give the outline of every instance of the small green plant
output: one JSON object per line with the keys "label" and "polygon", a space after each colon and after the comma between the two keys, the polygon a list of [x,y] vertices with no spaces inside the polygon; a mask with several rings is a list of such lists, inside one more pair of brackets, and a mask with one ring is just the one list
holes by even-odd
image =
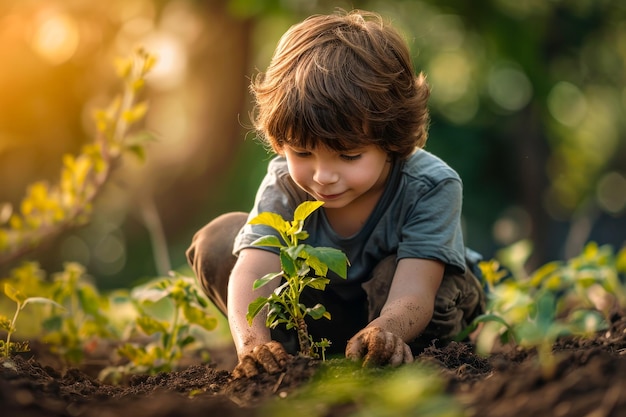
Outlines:
{"label": "small green plant", "polygon": [[489,287],[489,301],[487,314],[477,317],[466,333],[476,328],[479,323],[485,323],[477,338],[478,351],[489,352],[498,339],[501,343],[513,343],[524,348],[536,348],[540,364],[546,374],[552,373],[556,364],[552,352],[552,346],[559,337],[567,335],[587,336],[605,328],[611,311],[626,306],[626,293],[618,275],[626,273],[626,248],[614,255],[611,246],[599,247],[595,242],[589,242],[580,255],[565,262],[550,262],[529,275],[523,274],[520,263],[524,263],[529,255],[529,247],[525,245],[509,248],[500,255],[511,271],[519,271],[511,276],[500,269],[500,262],[493,260],[481,263],[480,267]]}
{"label": "small green plant", "polygon": [[115,341],[120,339],[122,332],[110,323],[109,299],[101,294],[96,286],[90,282],[83,266],[76,263],[66,263],[62,272],[54,274],[50,293],[53,300],[66,308],[61,311],[54,311],[43,320],[44,334],[42,340],[49,346],[52,352],[58,354],[69,363],[77,364],[83,360],[87,352],[96,346],[99,340]]}
{"label": "small green plant", "polygon": [[253,245],[280,248],[280,256],[281,271],[268,274],[257,280],[253,285],[254,290],[262,287],[275,279],[280,278],[284,280],[268,297],[259,297],[248,306],[247,319],[249,323],[267,306],[268,311],[265,325],[269,328],[274,328],[280,324],[285,324],[287,329],[296,329],[301,356],[318,356],[314,349],[319,348],[324,355],[324,349],[329,346],[330,341],[324,339],[318,342],[313,341],[308,332],[305,317],[309,316],[314,319],[331,318],[330,314],[323,305],[319,304],[309,308],[300,302],[300,297],[305,288],[309,287],[318,290],[323,290],[330,281],[326,276],[330,269],[343,279],[347,277],[348,260],[345,254],[338,249],[323,247],[314,247],[299,242],[310,236],[303,228],[306,218],[324,203],[316,201],[306,201],[296,208],[293,221],[287,221],[277,214],[267,212],[261,213],[250,221],[250,224],[266,225],[276,230],[280,237],[269,235],[259,238]]}
{"label": "small green plant", "polygon": [[8,283],[4,283],[3,290],[5,295],[16,303],[17,305],[13,318],[10,320],[4,316],[0,316],[0,328],[8,333],[5,341],[0,341],[0,357],[9,358],[13,353],[26,352],[30,350],[28,341],[20,342],[15,342],[11,340],[12,336],[16,330],[15,324],[21,311],[29,304],[36,303],[50,304],[58,307],[63,308],[52,300],[44,297],[27,297],[20,291],[16,289]]}
{"label": "small green plant", "polygon": [[134,302],[139,314],[132,328],[153,340],[148,343],[126,343],[118,349],[118,354],[129,361],[126,365],[115,368],[106,368],[99,378],[117,380],[123,375],[131,373],[155,373],[173,370],[182,356],[185,348],[196,340],[192,331],[195,326],[211,332],[217,325],[217,318],[207,315],[208,301],[201,294],[194,279],[181,276],[174,276],[153,281],[143,286],[133,288],[129,298]]}
{"label": "small green plant", "polygon": [[100,341],[105,340],[113,342],[120,339],[123,327],[112,321],[113,316],[109,308],[109,296],[101,295],[96,286],[91,282],[82,265],[70,262],[64,265],[64,270],[55,274],[49,279],[37,262],[25,262],[21,265],[11,270],[10,275],[3,281],[24,297],[38,299],[48,299],[54,302],[38,309],[29,311],[26,322],[30,334],[36,334],[52,353],[57,354],[69,364],[77,364],[85,358],[86,354],[97,347]]}

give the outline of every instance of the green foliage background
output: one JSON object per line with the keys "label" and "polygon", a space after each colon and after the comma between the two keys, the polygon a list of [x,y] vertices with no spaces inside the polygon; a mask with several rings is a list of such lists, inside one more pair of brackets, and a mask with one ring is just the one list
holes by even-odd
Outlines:
{"label": "green foliage background", "polygon": [[[144,126],[157,140],[147,147],[147,164],[125,161],[96,205],[96,216],[88,226],[68,232],[33,255],[48,270],[60,270],[64,261],[79,261],[104,288],[133,285],[171,269],[185,268],[184,252],[195,230],[224,211],[249,209],[269,157],[249,129],[250,96],[247,91],[249,77],[266,66],[278,38],[290,26],[310,14],[354,7],[378,11],[402,30],[412,49],[416,67],[425,72],[432,87],[432,126],[427,149],[444,158],[460,173],[465,183],[464,219],[467,244],[490,258],[498,249],[521,239],[531,239],[534,249],[528,268],[556,259],[568,258],[580,252],[587,240],[622,247],[626,228],[626,78],[626,6],[621,0],[487,0],[479,2],[460,0],[329,1],[273,0],[113,0],[103,5],[87,2],[6,0],[0,6],[0,60],[14,64],[0,68],[0,203],[18,204],[27,185],[39,180],[56,181],[64,153],[77,153],[93,132],[89,110],[108,102],[117,85],[109,65],[115,55],[125,55],[140,43],[159,56],[161,64],[148,84],[149,113]],[[7,220],[8,205],[0,205],[0,223]],[[0,265],[1,276],[12,265]]]}

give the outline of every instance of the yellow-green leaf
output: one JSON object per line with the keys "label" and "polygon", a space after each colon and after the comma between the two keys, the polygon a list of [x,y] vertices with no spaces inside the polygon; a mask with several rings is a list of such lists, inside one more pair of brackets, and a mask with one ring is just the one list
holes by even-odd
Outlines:
{"label": "yellow-green leaf", "polygon": [[213,330],[217,327],[217,319],[214,317],[208,316],[205,311],[194,307],[186,303],[183,307],[183,312],[186,318],[190,323],[198,325],[208,331]]}
{"label": "yellow-green leaf", "polygon": [[125,121],[129,123],[134,123],[138,121],[143,118],[146,113],[148,109],[148,105],[147,102],[140,102],[130,109],[124,111],[122,116]]}
{"label": "yellow-green leaf", "polygon": [[124,78],[130,75],[132,67],[132,63],[131,59],[118,57],[114,59],[114,64],[116,71],[117,75],[121,78]]}
{"label": "yellow-green leaf", "polygon": [[288,230],[289,226],[289,222],[285,221],[281,216],[275,213],[267,212],[263,212],[258,215],[249,221],[249,224],[254,225],[264,225],[269,226],[280,232],[284,232]]}
{"label": "yellow-green leaf", "polygon": [[4,283],[4,291],[5,295],[15,302],[19,305],[20,305],[25,301],[27,297],[20,291],[8,283]]}
{"label": "yellow-green leaf", "polygon": [[294,213],[294,221],[303,221],[312,213],[324,204],[323,202],[319,201],[305,201],[299,205],[296,209]]}

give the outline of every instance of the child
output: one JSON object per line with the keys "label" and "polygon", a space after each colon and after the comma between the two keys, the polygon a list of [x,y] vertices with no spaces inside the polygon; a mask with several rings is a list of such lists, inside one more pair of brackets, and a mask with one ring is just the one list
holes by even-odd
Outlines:
{"label": "child", "polygon": [[208,296],[228,318],[239,360],[234,376],[251,376],[261,371],[280,372],[288,354],[298,351],[296,335],[284,329],[267,330],[262,313],[249,325],[246,318],[248,304],[258,297],[268,295],[279,283],[252,290],[253,282],[267,273],[281,271],[276,248],[251,246],[257,238],[274,232],[270,227],[246,224],[260,212],[275,212],[290,220],[296,207],[305,200],[324,201],[322,208],[314,212],[305,224],[308,245],[332,247],[342,250],[350,260],[347,280],[329,274],[331,282],[324,291],[306,290],[301,300],[308,307],[320,303],[332,314],[332,319],[308,320],[308,329],[314,340],[330,339],[331,351],[368,364],[395,366],[413,361],[415,354],[435,341],[446,343],[484,309],[484,293],[468,262],[461,229],[462,182],[456,172],[442,161],[423,149],[427,138],[429,89],[422,74],[415,75],[406,43],[374,13],[357,11],[313,16],[290,28],[281,38],[267,71],[252,80],[251,90],[256,100],[255,128],[277,156],[270,163],[250,213],[229,213],[219,217],[197,232],[187,253],[188,260]]}

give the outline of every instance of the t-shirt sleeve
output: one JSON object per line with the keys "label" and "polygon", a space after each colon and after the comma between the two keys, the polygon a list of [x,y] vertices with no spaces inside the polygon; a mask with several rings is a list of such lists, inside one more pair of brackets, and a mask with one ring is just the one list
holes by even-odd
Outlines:
{"label": "t-shirt sleeve", "polygon": [[453,267],[458,270],[465,271],[464,245],[461,224],[462,196],[462,184],[459,178],[447,178],[433,185],[409,210],[402,229],[402,236],[399,244],[397,256],[398,260],[404,258],[418,258],[438,260],[446,264],[447,268]]}
{"label": "t-shirt sleeve", "polygon": [[284,158],[279,157],[272,160],[268,166],[268,170],[257,191],[253,207],[248,216],[248,221],[236,236],[233,248],[233,254],[238,255],[242,249],[251,247],[268,250],[273,252],[278,253],[278,248],[272,247],[260,247],[251,244],[259,238],[268,235],[280,236],[272,227],[261,225],[250,225],[248,222],[262,212],[272,212],[281,216],[285,219],[291,219],[296,208],[302,201],[306,200],[306,194],[297,187],[289,175]]}

